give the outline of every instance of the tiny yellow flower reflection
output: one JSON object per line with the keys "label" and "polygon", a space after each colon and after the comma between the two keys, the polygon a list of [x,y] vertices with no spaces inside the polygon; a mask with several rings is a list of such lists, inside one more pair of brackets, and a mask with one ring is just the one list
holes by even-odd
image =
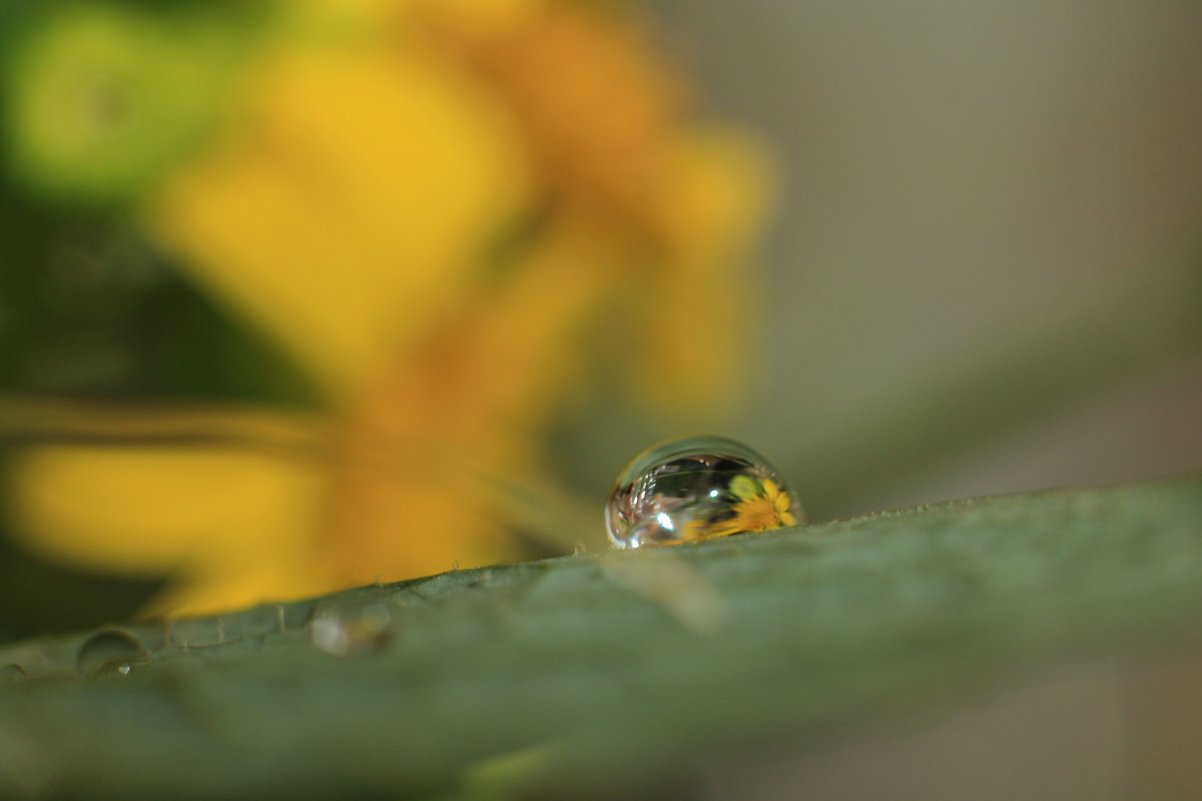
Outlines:
{"label": "tiny yellow flower reflection", "polygon": [[735,504],[733,517],[712,523],[706,530],[706,537],[716,537],[745,532],[757,532],[797,525],[797,519],[791,510],[792,501],[789,495],[772,480],[767,478],[760,480],[741,474],[731,482],[729,490],[740,500]]}
{"label": "tiny yellow flower reflection", "polygon": [[[279,415],[153,409],[118,416],[117,429],[149,436],[29,448],[13,461],[9,491],[17,539],[46,556],[97,569],[176,579],[154,611],[199,612],[525,556],[505,480],[544,488],[547,429],[582,387],[604,345],[636,356],[621,361],[645,400],[687,408],[714,400],[712,364],[736,365],[752,276],[744,258],[761,215],[766,182],[760,147],[740,132],[701,124],[688,109],[691,92],[654,56],[643,24],[628,7],[541,0],[487,4],[433,0],[307,1],[248,68],[223,117],[237,120],[196,157],[164,174],[139,199],[147,235],[186,269],[196,285],[284,347],[325,389],[327,415],[285,422]],[[767,481],[739,503],[732,525],[752,531],[793,523],[787,495]],[[156,437],[161,430],[209,431],[206,437]]]}

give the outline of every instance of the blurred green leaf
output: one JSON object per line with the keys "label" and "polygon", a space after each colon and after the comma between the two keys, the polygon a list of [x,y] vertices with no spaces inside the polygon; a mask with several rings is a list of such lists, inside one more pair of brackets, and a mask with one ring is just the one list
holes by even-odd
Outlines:
{"label": "blurred green leaf", "polygon": [[195,401],[258,403],[311,410],[322,405],[318,390],[293,358],[253,326],[187,281],[183,272],[148,245],[130,222],[105,213],[48,214],[45,209],[0,194],[0,215],[12,225],[0,234],[0,391],[11,393],[153,398]]}
{"label": "blurred green leaf", "polygon": [[109,620],[133,616],[162,586],[162,582],[129,579],[91,573],[44,561],[18,551],[0,537],[0,642],[33,635],[74,630],[83,625],[99,625]]}
{"label": "blurred green leaf", "polygon": [[223,403],[258,403],[293,409],[315,410],[323,407],[324,398],[311,378],[288,353],[251,324],[181,281],[158,294],[153,303],[146,304],[132,322],[136,340],[141,346],[145,361],[146,393],[193,400]]}
{"label": "blurred green leaf", "polygon": [[243,56],[246,28],[236,27],[213,7],[175,5],[156,8],[119,2],[38,4],[11,22],[21,30],[7,46],[0,67],[5,107],[3,116],[7,169],[20,185],[40,197],[70,206],[117,203],[132,199],[172,165],[198,148],[217,126],[228,104],[220,102]]}
{"label": "blurred green leaf", "polygon": [[[1016,670],[1088,655],[1134,653],[1189,638],[1202,614],[1202,476],[1120,489],[1065,491],[960,502],[678,548],[573,557],[461,572],[214,617],[141,624],[113,633],[32,641],[0,649],[0,670],[11,684],[0,687],[0,795],[10,798],[247,798],[442,797],[456,787],[478,793],[488,765],[506,764],[505,755],[537,754],[536,769],[518,771],[550,788],[601,795],[634,779],[770,737],[896,713]],[[85,666],[104,675],[80,676],[77,667],[86,651]]]}

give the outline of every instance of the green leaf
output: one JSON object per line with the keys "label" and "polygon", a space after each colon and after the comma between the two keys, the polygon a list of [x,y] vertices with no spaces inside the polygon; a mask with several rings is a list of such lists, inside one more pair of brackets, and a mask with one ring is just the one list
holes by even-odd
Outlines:
{"label": "green leaf", "polygon": [[744,474],[740,474],[731,480],[729,487],[731,493],[741,500],[751,500],[763,494],[763,490],[754,477]]}
{"label": "green leaf", "polygon": [[674,548],[570,557],[448,574],[215,617],[133,625],[121,630],[26,642],[0,650],[0,797],[173,798],[502,797],[535,780],[540,787],[601,795],[704,754],[714,758],[784,732],[816,732],[896,714],[1033,667],[1103,654],[1135,653],[1188,640],[1202,616],[1202,476],[1136,487],[1067,491],[958,502]]}
{"label": "green leaf", "polygon": [[243,57],[241,40],[247,35],[220,14],[144,8],[122,4],[89,3],[76,5],[62,4],[28,22],[21,39],[0,60],[0,81],[9,104],[3,121],[8,163],[18,179],[38,196],[91,205],[130,200],[161,177],[164,171],[199,148],[220,122],[223,96]]}

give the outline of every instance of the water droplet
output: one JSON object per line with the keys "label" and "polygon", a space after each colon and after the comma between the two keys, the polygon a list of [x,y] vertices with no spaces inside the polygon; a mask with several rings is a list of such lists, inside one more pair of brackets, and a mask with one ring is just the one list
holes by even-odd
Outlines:
{"label": "water droplet", "polygon": [[386,642],[390,633],[391,613],[382,603],[372,603],[365,605],[347,605],[335,606],[319,611],[310,625],[311,639],[318,648],[333,655],[341,657],[355,655],[376,650]]}
{"label": "water droplet", "polygon": [[141,640],[126,631],[119,629],[110,629],[91,636],[80,648],[77,658],[77,667],[82,672],[94,674],[111,673],[126,675],[130,672],[132,663],[143,662],[149,659],[149,652]]}
{"label": "water droplet", "polygon": [[0,667],[0,683],[9,683],[18,681],[26,677],[27,673],[20,665],[14,663]]}
{"label": "water droplet", "polygon": [[606,525],[613,544],[621,549],[682,543],[747,532],[764,531],[804,523],[804,515],[796,499],[779,474],[762,456],[744,445],[725,438],[709,436],[691,436],[660,442],[636,456],[615,481],[606,510]]}

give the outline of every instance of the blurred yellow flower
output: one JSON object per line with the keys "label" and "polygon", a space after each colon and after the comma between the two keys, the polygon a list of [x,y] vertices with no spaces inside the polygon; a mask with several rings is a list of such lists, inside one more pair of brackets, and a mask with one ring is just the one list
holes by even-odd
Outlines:
{"label": "blurred yellow flower", "polygon": [[302,545],[323,510],[323,476],[312,466],[234,447],[210,446],[159,448],[85,447],[61,445],[38,448],[24,454],[11,489],[18,504],[15,514],[26,522],[22,534],[41,554],[124,575],[172,575],[179,589],[159,601],[163,608],[207,608],[303,594],[328,583],[318,564],[308,559]]}
{"label": "blurred yellow flower", "polygon": [[[521,557],[526,548],[513,534],[499,484],[511,476],[540,480],[546,425],[586,381],[602,331],[616,348],[637,341],[631,379],[654,402],[697,405],[722,397],[736,354],[751,275],[742,258],[760,215],[766,180],[757,146],[740,133],[704,127],[686,118],[691,92],[654,58],[643,21],[633,14],[564,2],[517,0],[487,4],[430,0],[378,0],[348,4],[307,0],[242,81],[231,114],[236,121],[202,156],[172,172],[142,198],[146,231],[203,286],[284,346],[317,377],[329,400],[329,418],[299,423],[302,457],[247,449],[245,439],[177,446],[66,444],[29,449],[17,461],[11,488],[19,538],[44,554],[107,570],[172,575],[177,579],[157,610],[200,611]],[[264,430],[261,442],[277,441],[280,432]]]}
{"label": "blurred yellow flower", "polygon": [[287,49],[249,80],[243,124],[215,154],[174,176],[150,203],[151,229],[205,283],[256,320],[304,360],[335,396],[346,396],[388,360],[398,358],[441,312],[456,303],[475,277],[482,249],[507,228],[526,203],[528,179],[517,136],[503,110],[427,53],[335,44]]}

